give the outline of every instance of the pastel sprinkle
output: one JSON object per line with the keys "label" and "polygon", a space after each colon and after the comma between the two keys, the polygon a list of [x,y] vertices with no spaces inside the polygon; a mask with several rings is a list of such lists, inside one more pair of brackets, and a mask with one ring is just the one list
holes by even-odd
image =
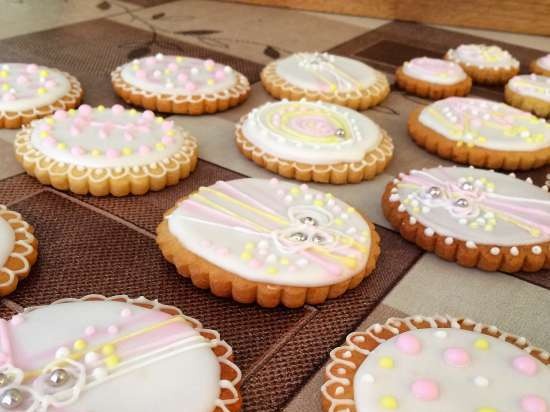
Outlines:
{"label": "pastel sprinkle", "polygon": [[384,356],[379,359],[378,365],[382,368],[386,369],[390,369],[394,367],[394,362],[392,358],[388,356]]}
{"label": "pastel sprinkle", "polygon": [[105,363],[108,368],[113,368],[117,366],[120,362],[119,358],[115,355],[114,354],[109,356],[105,359]]}
{"label": "pastel sprinkle", "polygon": [[521,406],[523,412],[548,412],[548,406],[545,400],[540,397],[536,395],[527,395],[522,398],[520,402]]}
{"label": "pastel sprinkle", "polygon": [[397,337],[396,341],[396,345],[398,349],[402,352],[406,354],[413,355],[420,353],[421,349],[421,344],[419,339],[415,335],[404,333],[406,334],[401,334]]}
{"label": "pastel sprinkle", "polygon": [[469,354],[464,349],[460,348],[448,348],[444,353],[444,358],[447,363],[452,366],[459,367],[463,367],[469,364],[470,360]]}
{"label": "pastel sprinkle", "polygon": [[102,347],[101,352],[103,355],[108,356],[112,355],[115,351],[115,346],[111,344],[107,344]]}
{"label": "pastel sprinkle", "polygon": [[80,351],[84,350],[87,346],[87,342],[86,341],[82,339],[79,339],[74,342],[73,347],[75,350]]}
{"label": "pastel sprinkle", "polygon": [[529,376],[533,376],[537,373],[538,367],[536,362],[531,356],[527,355],[522,355],[514,358],[512,364],[515,370],[524,375]]}
{"label": "pastel sprinkle", "polygon": [[412,384],[411,389],[414,396],[418,399],[425,401],[431,401],[435,400],[439,398],[439,386],[435,381],[427,379],[418,379]]}
{"label": "pastel sprinkle", "polygon": [[381,407],[385,409],[392,410],[396,409],[398,407],[398,403],[396,398],[392,396],[387,395],[382,397],[381,396],[379,403]]}
{"label": "pastel sprinkle", "polygon": [[489,349],[490,344],[489,344],[488,340],[483,338],[479,338],[474,342],[474,346],[476,349],[485,350]]}

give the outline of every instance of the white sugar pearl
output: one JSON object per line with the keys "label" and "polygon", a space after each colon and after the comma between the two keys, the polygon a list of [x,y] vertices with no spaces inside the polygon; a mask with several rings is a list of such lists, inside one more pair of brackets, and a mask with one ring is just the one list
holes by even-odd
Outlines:
{"label": "white sugar pearl", "polygon": [[70,354],[70,350],[66,347],[61,347],[56,351],[55,355],[56,359],[62,359],[68,357]]}
{"label": "white sugar pearl", "polygon": [[362,379],[361,377],[362,382],[369,384],[374,383],[375,380],[373,376],[372,375],[367,373],[368,374],[363,375]]}
{"label": "white sugar pearl", "polygon": [[474,382],[476,386],[481,387],[487,387],[489,384],[489,382],[487,378],[482,376],[477,376],[474,378]]}
{"label": "white sugar pearl", "polygon": [[439,339],[443,339],[447,337],[447,332],[443,330],[439,330],[434,333],[435,337]]}

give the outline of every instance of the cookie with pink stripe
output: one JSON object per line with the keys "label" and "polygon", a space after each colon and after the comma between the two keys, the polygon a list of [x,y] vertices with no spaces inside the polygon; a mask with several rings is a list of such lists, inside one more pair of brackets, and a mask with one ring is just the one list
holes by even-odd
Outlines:
{"label": "cookie with pink stripe", "polygon": [[502,332],[494,326],[481,324],[468,319],[445,316],[415,316],[403,319],[389,318],[384,325],[376,324],[363,331],[354,332],[348,335],[345,345],[331,351],[331,360],[326,368],[325,381],[321,389],[324,410],[328,412],[339,411],[372,412],[400,411],[407,412],[546,412],[550,410],[550,353],[532,346],[525,338]]}

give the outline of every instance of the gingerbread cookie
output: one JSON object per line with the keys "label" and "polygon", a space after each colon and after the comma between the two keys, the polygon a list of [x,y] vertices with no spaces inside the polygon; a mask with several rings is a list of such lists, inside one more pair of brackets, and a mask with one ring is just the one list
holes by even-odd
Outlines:
{"label": "gingerbread cookie", "polygon": [[220,181],[209,187],[205,187],[178,202],[175,207],[166,212],[164,220],[157,229],[157,242],[165,258],[175,265],[180,274],[191,279],[194,285],[201,288],[209,288],[215,296],[230,297],[241,303],[257,303],[264,307],[274,307],[280,304],[293,308],[309,304],[320,304],[328,298],[334,298],[355,287],[373,270],[379,254],[379,238],[372,224],[350,206],[327,193],[322,193],[307,186],[273,180],[255,179],[241,179],[228,182]]}
{"label": "gingerbread cookie", "polygon": [[35,122],[18,133],[15,142],[16,157],[30,175],[36,177],[41,183],[50,185],[61,190],[69,190],[75,193],[102,196],[110,194],[117,196],[145,194],[148,190],[160,190],[169,185],[173,185],[193,172],[197,162],[197,144],[195,138],[173,124],[149,111],[141,113],[133,109],[127,110],[118,104],[109,109],[102,106],[95,108],[83,104],[78,110],[58,111],[52,116]]}
{"label": "gingerbread cookie", "polygon": [[550,77],[550,54],[548,54],[544,56],[537,59],[531,63],[530,67],[532,71],[534,73]]}
{"label": "gingerbread cookie", "polygon": [[406,62],[396,70],[396,82],[399,87],[409,93],[436,100],[452,96],[465,96],[470,92],[472,85],[471,79],[458,64],[446,60],[423,57],[419,57]]}
{"label": "gingerbread cookie", "polygon": [[20,280],[25,278],[29,274],[31,267],[35,262],[37,258],[38,243],[33,234],[34,228],[23,220],[22,216],[18,213],[9,209],[4,205],[0,204],[0,296],[4,296],[14,291]]}
{"label": "gingerbread cookie", "polygon": [[364,110],[378,104],[390,93],[388,80],[382,73],[359,61],[344,57],[323,53],[315,53],[298,53],[275,61],[266,66],[261,73],[262,84],[269,93],[279,99],[300,100],[304,98],[311,101],[319,100],[350,107],[351,109]]}
{"label": "gingerbread cookie", "polygon": [[550,161],[550,124],[530,114],[507,105],[483,99],[451,97],[413,111],[410,115],[408,123],[409,134],[416,143],[430,152],[447,159],[480,167],[509,170],[526,170],[547,165]]}
{"label": "gingerbread cookie", "polygon": [[238,390],[241,372],[232,362],[232,349],[222,340],[216,331],[203,328],[200,322],[182,314],[178,308],[142,298],[131,299],[126,296],[105,297],[98,295],[90,295],[80,299],[62,299],[50,305],[29,308],[8,321],[0,320],[0,409],[21,412],[62,410],[66,412],[96,411],[109,412],[131,411],[136,412],[149,412],[155,410],[166,412],[239,412],[242,403]]}
{"label": "gingerbread cookie", "polygon": [[402,174],[387,185],[382,201],[383,212],[388,221],[408,240],[446,260],[453,261],[467,267],[476,267],[482,270],[512,272],[524,271],[533,272],[550,267],[550,194],[541,188],[512,176],[480,169],[457,167],[440,167],[426,170],[414,170],[406,174]]}
{"label": "gingerbread cookie", "polygon": [[322,102],[291,102],[284,100],[280,102],[267,103],[242,118],[236,129],[236,142],[241,152],[249,159],[269,170],[282,176],[302,181],[311,181],[336,184],[355,183],[372,178],[384,170],[393,156],[393,143],[388,134],[367,117],[351,109]]}
{"label": "gingerbread cookie", "polygon": [[157,55],[136,59],[131,62],[121,66],[111,73],[112,84],[116,93],[130,104],[159,112],[198,115],[205,113],[213,113],[226,110],[243,102],[248,96],[250,89],[248,79],[243,75],[230,67],[219,64],[210,59],[206,60],[181,56],[164,55],[159,52]]}
{"label": "gingerbread cookie", "polygon": [[550,354],[529,344],[526,339],[503,332],[494,326],[481,324],[469,319],[444,316],[416,316],[402,319],[390,318],[383,325],[375,324],[364,331],[353,332],[347,337],[345,345],[331,351],[331,360],[326,368],[325,382],[322,388],[323,409],[327,412],[382,412],[386,411],[421,412],[544,412],[550,410]]}
{"label": "gingerbread cookie", "polygon": [[529,75],[519,75],[512,78],[507,84],[505,88],[505,99],[507,103],[522,110],[529,111],[540,117],[546,117],[550,116],[550,77],[534,74]]}
{"label": "gingerbread cookie", "polygon": [[472,79],[475,83],[486,84],[505,84],[509,79],[518,74],[520,65],[519,61],[512,56],[509,52],[495,45],[472,44],[461,45],[455,49],[448,50],[445,56],[445,59],[453,61],[461,66]]}
{"label": "gingerbread cookie", "polygon": [[78,106],[83,96],[83,92],[80,84],[76,78],[69,74],[56,69],[34,64],[10,63],[0,63],[0,128],[19,128],[35,119],[49,115],[59,109],[70,109]]}

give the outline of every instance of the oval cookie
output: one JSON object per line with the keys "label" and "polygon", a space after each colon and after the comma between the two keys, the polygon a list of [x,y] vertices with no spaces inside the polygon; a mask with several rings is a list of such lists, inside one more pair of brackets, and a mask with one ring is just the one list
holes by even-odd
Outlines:
{"label": "oval cookie", "polygon": [[541,57],[537,59],[532,62],[530,67],[532,71],[534,73],[546,76],[550,76],[550,54]]}
{"label": "oval cookie", "polygon": [[505,88],[505,99],[507,103],[522,110],[531,112],[540,117],[546,117],[550,116],[550,77],[534,74],[529,75],[519,75],[512,78],[507,84]]}

